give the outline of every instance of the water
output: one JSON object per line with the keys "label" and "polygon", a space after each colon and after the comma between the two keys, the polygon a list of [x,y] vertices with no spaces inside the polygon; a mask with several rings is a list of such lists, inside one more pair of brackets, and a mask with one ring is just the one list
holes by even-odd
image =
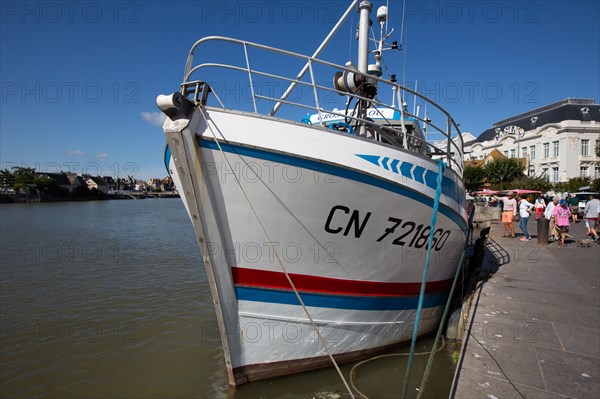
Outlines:
{"label": "water", "polygon": [[[1,247],[0,292],[1,343],[0,352],[0,397],[121,398],[257,398],[305,398],[320,392],[344,392],[344,387],[333,368],[247,384],[235,390],[228,389],[219,337],[213,330],[216,321],[209,289],[191,224],[179,199],[147,199],[135,201],[112,201],[0,205],[0,229]],[[401,391],[406,356],[375,361],[359,368],[356,381],[360,389],[372,398],[398,397]],[[427,397],[447,396],[454,369],[452,354],[456,347],[448,346],[438,354],[427,391]],[[414,385],[418,385],[427,356],[416,357],[413,373]],[[431,345],[431,339],[418,343],[418,352]],[[341,367],[347,377],[352,364]]]}

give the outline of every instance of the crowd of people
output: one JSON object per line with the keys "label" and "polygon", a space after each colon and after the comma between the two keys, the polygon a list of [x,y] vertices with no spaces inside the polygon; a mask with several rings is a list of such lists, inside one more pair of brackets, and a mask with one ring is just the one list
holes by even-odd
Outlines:
{"label": "crowd of people", "polygon": [[[534,199],[525,195],[516,196],[512,192],[505,196],[489,196],[484,199],[486,206],[501,206],[502,222],[505,228],[505,237],[516,238],[514,222],[518,214],[519,220],[519,227],[523,234],[520,241],[531,241],[527,226],[530,218],[533,214],[536,220],[544,218],[549,221],[549,239],[558,242],[559,247],[566,245],[565,241],[571,222],[578,223],[578,205],[571,201],[569,197],[562,199],[558,196],[546,198],[539,195]],[[600,194],[592,194],[586,204],[583,215],[587,230],[587,235],[591,240],[600,242],[598,234],[600,229],[599,215],[600,211]]]}

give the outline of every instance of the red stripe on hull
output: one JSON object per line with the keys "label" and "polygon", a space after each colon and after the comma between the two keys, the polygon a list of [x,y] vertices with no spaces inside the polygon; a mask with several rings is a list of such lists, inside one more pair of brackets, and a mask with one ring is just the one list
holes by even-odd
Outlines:
{"label": "red stripe on hull", "polygon": [[[317,276],[288,273],[298,291],[338,295],[373,296],[414,296],[419,295],[421,283],[405,283],[350,280]],[[234,284],[240,286],[287,290],[292,289],[284,273],[236,267],[231,267]],[[427,282],[425,294],[431,294],[450,290],[451,280]]]}

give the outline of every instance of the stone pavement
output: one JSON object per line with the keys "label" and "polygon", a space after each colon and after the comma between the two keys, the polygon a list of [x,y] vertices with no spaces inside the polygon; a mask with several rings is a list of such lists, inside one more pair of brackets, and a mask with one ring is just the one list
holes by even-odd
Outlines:
{"label": "stone pavement", "polygon": [[[517,239],[503,238],[504,226],[498,222],[493,222],[491,229],[483,267],[490,270],[489,280],[480,282],[473,296],[470,315],[452,391],[452,398],[600,398],[600,245],[593,243],[590,248],[578,248],[572,238],[566,247],[558,247],[556,243],[538,245],[535,238],[528,242],[519,241],[520,231],[517,226]],[[586,230],[582,222],[572,225],[570,235],[584,239]],[[531,235],[536,237],[536,222],[532,217],[528,225]]]}

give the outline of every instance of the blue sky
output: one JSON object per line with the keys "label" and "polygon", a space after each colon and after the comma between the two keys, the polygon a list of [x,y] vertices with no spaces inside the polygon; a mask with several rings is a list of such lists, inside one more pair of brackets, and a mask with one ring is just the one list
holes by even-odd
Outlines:
{"label": "blue sky", "polygon": [[[270,0],[266,1],[92,1],[44,2],[1,1],[0,66],[1,94],[0,167],[27,166],[50,172],[60,170],[117,176],[132,175],[138,178],[161,177],[166,175],[162,162],[164,136],[157,122],[156,95],[178,91],[187,52],[196,39],[210,35],[224,35],[279,47],[311,55],[351,2]],[[499,120],[569,97],[600,98],[600,10],[598,1],[406,1],[405,52],[387,58],[388,65],[400,77],[405,56],[407,83],[419,82],[419,90],[438,102],[451,113],[462,129],[476,136]],[[342,64],[356,51],[356,42],[350,39],[359,14],[354,12],[325,53],[325,59]],[[390,22],[396,29],[390,40],[400,40],[402,1],[390,1]],[[295,74],[296,66],[282,64],[282,71]],[[373,1],[374,9],[386,3]]]}

